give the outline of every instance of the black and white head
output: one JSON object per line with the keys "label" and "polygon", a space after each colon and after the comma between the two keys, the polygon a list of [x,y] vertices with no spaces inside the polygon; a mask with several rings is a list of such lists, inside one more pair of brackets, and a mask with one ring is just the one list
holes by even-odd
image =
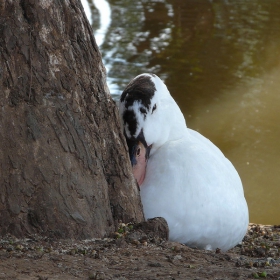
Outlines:
{"label": "black and white head", "polygon": [[173,129],[179,124],[185,126],[184,118],[179,108],[174,100],[171,96],[166,86],[161,79],[154,74],[148,74],[144,73],[136,77],[127,85],[122,94],[120,100],[120,113],[123,124],[124,132],[129,149],[130,157],[133,167],[137,167],[137,163],[144,161],[143,156],[147,160],[150,154],[152,155],[160,146],[176,136],[176,131]]}

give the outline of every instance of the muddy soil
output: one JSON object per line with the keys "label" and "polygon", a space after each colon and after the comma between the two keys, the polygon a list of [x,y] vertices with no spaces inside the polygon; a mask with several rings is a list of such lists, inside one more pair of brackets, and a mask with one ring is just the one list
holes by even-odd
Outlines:
{"label": "muddy soil", "polygon": [[182,244],[163,240],[164,236],[135,232],[132,225],[122,225],[118,232],[113,234],[111,238],[78,241],[72,240],[56,240],[40,236],[33,236],[23,239],[18,239],[12,236],[5,236],[0,239],[0,279],[34,279],[38,280],[65,279],[110,279],[114,280],[137,279],[266,279],[280,279],[280,226],[267,226],[251,224],[242,243],[227,252],[213,251],[206,251],[190,248]]}

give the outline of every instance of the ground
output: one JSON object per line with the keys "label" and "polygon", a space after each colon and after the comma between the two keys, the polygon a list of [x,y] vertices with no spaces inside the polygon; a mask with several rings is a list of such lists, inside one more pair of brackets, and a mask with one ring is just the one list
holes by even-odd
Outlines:
{"label": "ground", "polygon": [[190,248],[182,244],[166,241],[162,237],[135,233],[133,227],[129,225],[122,225],[119,231],[110,238],[79,241],[69,240],[57,240],[36,236],[23,239],[18,239],[12,236],[5,236],[0,239],[0,279],[34,279],[38,280],[65,279],[113,279],[117,280],[134,279],[254,279],[259,278],[280,279],[280,226],[264,226],[251,224],[242,243],[227,252],[213,251],[206,251]]}

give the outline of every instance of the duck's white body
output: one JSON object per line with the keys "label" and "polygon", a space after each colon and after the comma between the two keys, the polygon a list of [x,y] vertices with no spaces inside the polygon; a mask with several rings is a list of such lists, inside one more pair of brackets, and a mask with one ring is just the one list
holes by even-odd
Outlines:
{"label": "duck's white body", "polygon": [[[211,250],[218,248],[225,251],[238,244],[245,235],[248,224],[248,209],[239,175],[231,163],[213,143],[197,132],[187,128],[183,115],[161,80],[156,75],[150,75],[149,79],[154,83],[156,91],[152,99],[158,107],[157,111],[148,114],[142,119],[138,116],[137,121],[144,135],[148,146],[152,147],[147,165],[145,178],[140,187],[140,191],[144,212],[146,218],[163,217],[167,220],[170,232],[170,240],[181,242],[193,247]],[[130,107],[136,111],[143,106],[139,102]],[[121,112],[126,110],[121,106]],[[139,134],[136,129],[135,135]]]}
{"label": "duck's white body", "polygon": [[219,248],[224,251],[228,250],[240,242],[246,233],[248,222],[248,215],[247,204],[244,197],[241,181],[234,167],[214,145],[200,134],[187,128],[181,139],[170,141],[160,147],[149,159],[147,167],[145,180],[141,186],[140,191],[145,217],[150,218],[160,216],[167,220],[170,231],[170,240],[181,242],[204,249],[214,249]]}

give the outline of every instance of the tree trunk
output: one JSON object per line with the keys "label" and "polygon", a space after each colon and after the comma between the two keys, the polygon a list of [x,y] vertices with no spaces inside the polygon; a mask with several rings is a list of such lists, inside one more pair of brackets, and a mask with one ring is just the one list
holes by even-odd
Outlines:
{"label": "tree trunk", "polygon": [[79,0],[6,0],[0,2],[0,163],[0,234],[10,233],[19,236],[36,233],[63,238],[85,238],[106,236],[115,229],[115,222],[119,220],[139,222],[143,220],[143,215],[139,192],[132,175],[124,139],[121,132],[118,111],[110,96],[105,80],[105,70],[101,60],[101,56]]}

